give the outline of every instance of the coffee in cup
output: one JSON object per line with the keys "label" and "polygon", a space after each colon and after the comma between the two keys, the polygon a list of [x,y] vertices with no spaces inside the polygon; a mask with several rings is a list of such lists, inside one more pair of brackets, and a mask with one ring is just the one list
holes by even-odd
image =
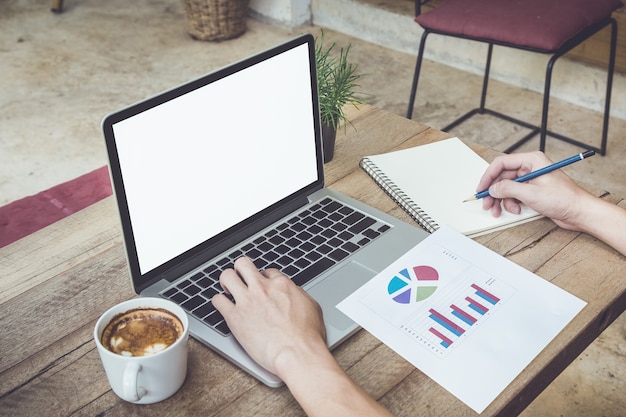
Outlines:
{"label": "coffee in cup", "polygon": [[183,335],[184,329],[182,322],[178,317],[167,310],[161,308],[143,307],[138,307],[115,315],[104,329],[102,336],[102,344],[111,352],[125,356],[144,356],[157,353],[167,348]]}
{"label": "coffee in cup", "polygon": [[149,404],[164,400],[178,391],[184,382],[187,371],[189,324],[187,315],[181,307],[168,300],[157,298],[139,298],[120,303],[103,313],[96,323],[94,330],[94,340],[110,385],[114,392],[122,399],[137,404]]}

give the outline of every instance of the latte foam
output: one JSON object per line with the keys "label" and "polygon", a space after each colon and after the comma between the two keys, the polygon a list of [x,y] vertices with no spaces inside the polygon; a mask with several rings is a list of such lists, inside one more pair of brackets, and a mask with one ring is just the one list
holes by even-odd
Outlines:
{"label": "latte foam", "polygon": [[164,309],[152,307],[139,307],[114,316],[104,329],[101,339],[103,346],[111,352],[125,356],[143,356],[155,354],[164,350],[175,342],[184,332],[183,324],[177,316]]}

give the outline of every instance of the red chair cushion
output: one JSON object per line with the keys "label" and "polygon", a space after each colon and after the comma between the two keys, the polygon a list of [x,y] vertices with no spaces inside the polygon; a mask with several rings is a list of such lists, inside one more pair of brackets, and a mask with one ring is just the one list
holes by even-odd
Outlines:
{"label": "red chair cushion", "polygon": [[580,31],[609,17],[613,11],[623,6],[621,0],[450,0],[443,0],[441,4],[432,10],[416,17],[415,21],[424,28],[453,35],[458,35],[537,49],[547,52],[556,50]]}

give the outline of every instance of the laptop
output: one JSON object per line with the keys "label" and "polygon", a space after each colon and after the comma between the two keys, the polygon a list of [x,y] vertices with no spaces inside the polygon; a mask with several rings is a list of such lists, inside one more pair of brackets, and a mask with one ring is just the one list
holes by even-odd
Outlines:
{"label": "laptop", "polygon": [[219,274],[241,256],[249,256],[260,270],[276,266],[315,298],[323,309],[329,347],[333,348],[358,330],[358,326],[334,306],[423,239],[428,233],[324,186],[324,170],[315,65],[315,48],[313,36],[306,34],[106,116],[102,126],[108,154],[110,173],[120,215],[124,241],[133,289],[139,296],[162,297],[178,303],[188,312],[192,336],[272,388],[282,385],[282,381],[255,363],[235,340],[223,319],[210,303],[211,297],[222,290],[218,282]]}

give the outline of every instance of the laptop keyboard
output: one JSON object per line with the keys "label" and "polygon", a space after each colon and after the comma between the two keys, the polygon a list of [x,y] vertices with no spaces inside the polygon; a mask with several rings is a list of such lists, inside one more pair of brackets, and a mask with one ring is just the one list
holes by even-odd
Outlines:
{"label": "laptop keyboard", "polygon": [[224,269],[232,268],[234,261],[241,256],[250,257],[259,269],[277,268],[292,279],[300,287],[369,243],[390,229],[390,226],[330,198],[326,198],[308,209],[294,216],[263,235],[235,250],[227,256],[198,270],[159,293],[164,297],[173,301],[180,305],[190,314],[224,335],[231,334],[222,316],[213,306],[210,300],[215,294],[224,292],[219,283],[219,276]]}

